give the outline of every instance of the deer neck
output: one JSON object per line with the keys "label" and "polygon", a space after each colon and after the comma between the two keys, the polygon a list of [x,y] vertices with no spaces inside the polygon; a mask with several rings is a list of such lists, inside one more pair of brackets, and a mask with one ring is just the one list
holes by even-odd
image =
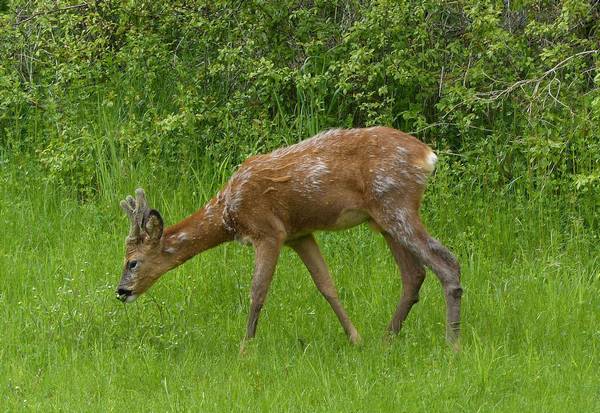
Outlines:
{"label": "deer neck", "polygon": [[178,223],[168,227],[164,230],[162,251],[170,265],[171,268],[175,267],[186,261],[196,255],[204,251],[214,247],[224,242],[230,241],[234,238],[225,228],[222,220],[223,206],[214,198],[202,208]]}

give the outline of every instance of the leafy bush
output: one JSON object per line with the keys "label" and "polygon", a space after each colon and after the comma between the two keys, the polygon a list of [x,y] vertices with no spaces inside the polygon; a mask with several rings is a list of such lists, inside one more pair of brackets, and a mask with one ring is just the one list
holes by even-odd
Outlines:
{"label": "leafy bush", "polygon": [[468,0],[450,3],[437,0],[399,2],[391,0],[367,1],[232,1],[121,2],[114,0],[84,3],[16,0],[0,11],[0,145],[14,156],[34,156],[53,182],[68,185],[91,194],[100,183],[97,170],[98,156],[118,167],[113,158],[184,174],[206,159],[233,166],[249,155],[294,142],[327,127],[387,124],[414,133],[438,149],[452,154],[452,170],[469,188],[515,188],[574,193],[576,197],[597,195],[600,171],[600,108],[598,48],[600,41],[600,3],[579,0],[490,3]]}

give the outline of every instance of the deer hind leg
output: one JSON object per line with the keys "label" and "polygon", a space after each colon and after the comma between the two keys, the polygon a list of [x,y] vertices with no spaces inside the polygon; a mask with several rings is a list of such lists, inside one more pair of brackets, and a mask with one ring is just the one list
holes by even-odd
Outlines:
{"label": "deer hind leg", "polygon": [[241,351],[243,352],[244,342],[251,339],[255,336],[259,315],[265,300],[269,287],[271,283],[282,244],[279,240],[271,239],[258,241],[254,243],[255,255],[255,265],[251,289],[251,300],[245,339],[242,343]]}
{"label": "deer hind leg", "polygon": [[307,268],[317,288],[329,303],[339,320],[349,339],[352,344],[359,344],[361,340],[360,336],[343,307],[338,297],[337,291],[332,280],[325,262],[321,254],[317,243],[311,234],[289,244],[299,256]]}
{"label": "deer hind leg", "polygon": [[441,282],[445,294],[447,315],[447,323],[446,336],[449,342],[453,344],[458,340],[460,328],[460,305],[462,293],[460,282],[460,267],[456,259],[451,252],[438,241],[429,235],[421,223],[417,212],[402,208],[397,208],[396,210],[386,211],[376,211],[371,215],[378,225],[397,242],[405,247],[423,264],[433,271]]}
{"label": "deer hind leg", "polygon": [[425,278],[425,269],[418,259],[414,254],[387,233],[382,233],[392,253],[401,273],[403,288],[403,293],[396,310],[388,327],[388,331],[392,334],[398,334],[413,305],[417,303],[419,299],[419,291]]}

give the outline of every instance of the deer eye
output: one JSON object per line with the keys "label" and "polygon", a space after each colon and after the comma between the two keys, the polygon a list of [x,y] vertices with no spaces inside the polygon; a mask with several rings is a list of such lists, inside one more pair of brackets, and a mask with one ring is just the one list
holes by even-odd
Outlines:
{"label": "deer eye", "polygon": [[133,270],[137,268],[138,264],[138,262],[137,260],[133,260],[128,262],[127,266],[129,270]]}

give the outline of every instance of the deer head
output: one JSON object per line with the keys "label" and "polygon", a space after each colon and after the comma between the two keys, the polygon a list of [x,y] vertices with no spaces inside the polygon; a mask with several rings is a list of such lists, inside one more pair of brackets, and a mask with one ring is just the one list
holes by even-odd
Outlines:
{"label": "deer head", "polygon": [[120,204],[130,220],[130,231],[125,243],[126,251],[123,273],[117,289],[117,298],[124,302],[131,302],[148,289],[169,268],[165,268],[165,261],[162,257],[163,219],[157,210],[149,208],[146,199],[144,189],[138,188],[135,192],[136,198],[129,196],[124,200]]}

